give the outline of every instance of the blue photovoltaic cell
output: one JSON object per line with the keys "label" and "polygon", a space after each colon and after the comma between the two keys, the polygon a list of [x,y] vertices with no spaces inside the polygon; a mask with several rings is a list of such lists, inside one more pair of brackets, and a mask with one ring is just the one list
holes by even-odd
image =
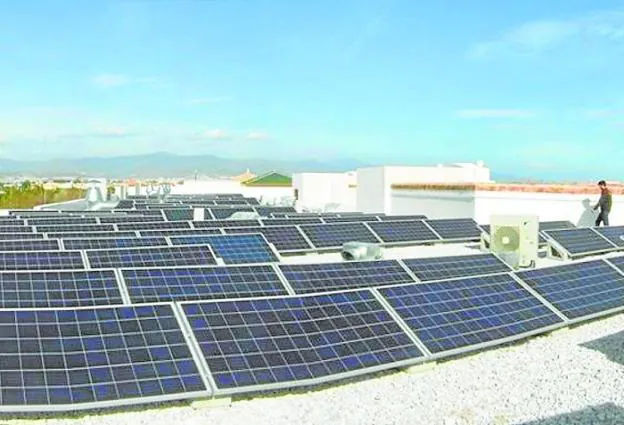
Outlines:
{"label": "blue photovoltaic cell", "polygon": [[164,213],[168,221],[189,221],[193,220],[194,216],[194,209],[172,209],[170,210],[165,210]]}
{"label": "blue photovoltaic cell", "polygon": [[178,236],[170,237],[172,245],[193,245],[206,244],[210,245],[215,255],[223,260],[225,264],[234,264],[257,263],[276,262],[278,259],[264,238],[261,234],[232,234],[228,235],[211,235],[189,236]]}
{"label": "blue photovoltaic cell", "polygon": [[605,252],[615,250],[617,246],[611,243],[595,232],[590,228],[577,228],[579,229],[550,230],[542,232],[547,236],[551,238],[556,242],[572,256],[595,253]]}
{"label": "blue photovoltaic cell", "polygon": [[441,239],[421,220],[415,220],[411,221],[396,221],[374,222],[369,222],[368,225],[380,238],[385,243],[414,242],[423,242],[438,241]]}
{"label": "blue photovoltaic cell", "polygon": [[277,226],[288,225],[311,224],[320,224],[324,222],[318,217],[305,217],[303,218],[290,218],[292,219],[285,218],[279,219],[281,218],[270,218],[260,219],[261,223],[265,226]]}
{"label": "blue photovoltaic cell", "polygon": [[323,217],[323,220],[327,223],[331,223],[354,222],[378,222],[379,220],[378,215],[367,215],[362,214],[358,215],[349,216],[333,217]]}
{"label": "blue photovoltaic cell", "polygon": [[353,222],[351,223],[321,224],[301,225],[301,229],[316,248],[340,247],[346,242],[356,242],[379,243],[378,239],[375,236],[366,226],[363,222]]}
{"label": "blue photovoltaic cell", "polygon": [[164,246],[168,245],[167,240],[163,237],[135,238],[103,238],[97,239],[93,238],[89,239],[64,239],[63,242],[65,250],[86,250],[101,249],[122,248],[139,247],[160,246]]}
{"label": "blue photovoltaic cell", "polygon": [[36,252],[0,252],[0,270],[51,270],[74,269],[85,269],[81,254],[79,251],[38,251]]}
{"label": "blue photovoltaic cell", "polygon": [[0,374],[1,390],[0,407],[57,405],[61,408],[72,409],[85,405],[117,401],[121,403],[135,399],[164,396],[181,399],[206,394],[207,391],[178,322],[170,305],[134,306],[49,310],[0,311]]}
{"label": "blue photovoltaic cell", "polygon": [[131,215],[127,216],[115,216],[103,217],[99,219],[102,224],[114,224],[137,223],[142,223],[147,222],[151,223],[164,221],[164,218],[162,216],[154,215],[145,216],[137,215]]}
{"label": "blue photovoltaic cell", "polygon": [[270,227],[260,227],[250,228],[246,227],[240,228],[228,228],[224,229],[225,232],[230,234],[241,233],[262,233],[270,244],[271,242],[278,252],[299,251],[303,251],[313,249],[296,226],[272,226]]}
{"label": "blue photovoltaic cell", "polygon": [[338,379],[340,374],[351,372],[365,372],[370,368],[388,367],[422,357],[422,353],[369,290],[341,293],[295,297],[276,297],[261,299],[196,303],[183,303],[182,307],[216,384],[218,390],[243,391],[250,387],[272,384],[284,386],[304,385],[310,379]]}
{"label": "blue photovoltaic cell", "polygon": [[93,217],[71,217],[63,216],[58,218],[30,218],[26,221],[28,225],[36,226],[55,225],[92,225],[97,224],[97,218]]}
{"label": "blue photovoltaic cell", "polygon": [[114,271],[110,270],[78,270],[76,271],[34,271],[0,272],[0,308],[44,308],[124,304]]}
{"label": "blue photovoltaic cell", "polygon": [[111,238],[130,238],[137,237],[136,232],[119,232],[111,231],[109,232],[59,232],[47,233],[48,238],[53,239],[70,239]]}
{"label": "blue photovoltaic cell", "polygon": [[50,225],[36,226],[36,232],[52,233],[75,232],[111,232],[116,230],[112,224],[96,224],[94,225]]}
{"label": "blue photovoltaic cell", "polygon": [[200,267],[186,267],[147,269],[122,269],[122,275],[133,303],[201,300],[279,295],[284,295],[288,294],[274,269],[269,265],[261,265],[243,266]]}
{"label": "blue photovoltaic cell", "polygon": [[86,251],[91,268],[125,268],[148,267],[183,266],[194,265],[209,265],[216,264],[216,261],[209,246],[178,246],[176,247],[154,247],[130,248]]}
{"label": "blue photovoltaic cell", "polygon": [[50,239],[29,239],[25,240],[5,240],[0,243],[0,251],[50,251],[59,250],[60,246],[58,240]]}
{"label": "blue photovoltaic cell", "polygon": [[427,281],[447,279],[480,275],[495,274],[513,271],[510,267],[493,254],[485,253],[487,254],[475,254],[455,256],[435,257],[426,258],[406,259],[402,260],[420,281]]}
{"label": "blue photovoltaic cell", "polygon": [[395,260],[384,260],[380,261],[359,261],[336,263],[306,264],[283,264],[279,265],[280,270],[296,293],[308,293],[389,285],[414,282],[414,280],[406,270]]}
{"label": "blue photovoltaic cell", "polygon": [[221,229],[215,228],[210,228],[206,229],[174,229],[152,230],[146,230],[138,231],[141,237],[168,236],[198,235],[215,234],[222,234]]}
{"label": "blue photovoltaic cell", "polygon": [[44,238],[44,234],[40,233],[0,233],[0,239],[1,241],[12,240],[16,240],[37,239],[42,239]]}
{"label": "blue photovoltaic cell", "polygon": [[253,208],[249,207],[245,208],[210,208],[210,210],[215,219],[219,220],[229,218],[233,214],[237,212],[255,212]]}
{"label": "blue photovoltaic cell", "polygon": [[482,232],[475,221],[472,219],[436,219],[434,220],[426,220],[426,222],[435,232],[439,234],[442,239],[447,240],[479,240]]}
{"label": "blue photovoltaic cell", "polygon": [[289,213],[296,213],[296,211],[294,207],[262,207],[256,206],[254,208],[258,214],[264,217],[270,216],[271,214],[276,213],[286,214]]}
{"label": "blue photovoltaic cell", "polygon": [[215,220],[197,221],[193,222],[195,228],[215,228],[238,227],[256,227],[260,225],[259,220],[255,219],[248,220],[246,219],[237,220]]}
{"label": "blue photovoltaic cell", "polygon": [[619,247],[624,247],[624,226],[606,226],[602,227],[597,227],[593,229],[612,243]]}
{"label": "blue photovoltaic cell", "polygon": [[516,273],[518,277],[528,284],[568,318],[573,319],[598,313],[624,306],[624,276],[615,269],[602,260],[584,262],[524,271]]}
{"label": "blue photovoltaic cell", "polygon": [[416,220],[422,220],[427,219],[427,215],[390,215],[386,216],[384,215],[380,215],[379,217],[381,221],[395,221]]}
{"label": "blue photovoltaic cell", "polygon": [[153,229],[159,230],[164,229],[191,229],[190,223],[186,221],[175,221],[173,222],[138,222],[134,223],[130,222],[121,224],[117,224],[118,230],[122,231],[127,230],[139,230],[137,231]]}
{"label": "blue photovoltaic cell", "polygon": [[433,354],[520,336],[564,321],[542,303],[508,274],[481,277],[466,278],[458,280],[379,288],[380,292],[425,345]]}

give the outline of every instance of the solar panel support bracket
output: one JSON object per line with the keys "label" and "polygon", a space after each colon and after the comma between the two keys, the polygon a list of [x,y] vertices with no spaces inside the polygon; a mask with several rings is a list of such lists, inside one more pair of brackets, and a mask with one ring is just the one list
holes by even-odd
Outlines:
{"label": "solar panel support bracket", "polygon": [[402,371],[408,374],[419,374],[427,372],[432,370],[436,368],[437,364],[437,361],[430,361],[412,366],[407,367],[402,369]]}
{"label": "solar panel support bracket", "polygon": [[191,401],[190,405],[194,410],[212,408],[223,407],[227,407],[231,406],[232,402],[231,397],[219,396],[221,397],[208,398],[198,399]]}

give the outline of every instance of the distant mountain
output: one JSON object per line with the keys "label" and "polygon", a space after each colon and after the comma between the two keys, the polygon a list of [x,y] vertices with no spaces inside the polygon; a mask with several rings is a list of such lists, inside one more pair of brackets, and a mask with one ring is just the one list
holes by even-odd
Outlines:
{"label": "distant mountain", "polygon": [[155,153],[147,155],[111,157],[95,157],[75,159],[63,159],[28,161],[23,161],[8,159],[0,159],[0,175],[9,176],[23,175],[47,177],[86,175],[93,177],[124,178],[129,177],[149,178],[164,177],[186,177],[196,174],[212,176],[235,175],[248,169],[257,174],[274,170],[286,174],[297,172],[339,172],[348,171],[368,164],[352,159],[335,159],[326,161],[304,160],[242,159],[223,158],[212,155],[183,156],[166,153]]}

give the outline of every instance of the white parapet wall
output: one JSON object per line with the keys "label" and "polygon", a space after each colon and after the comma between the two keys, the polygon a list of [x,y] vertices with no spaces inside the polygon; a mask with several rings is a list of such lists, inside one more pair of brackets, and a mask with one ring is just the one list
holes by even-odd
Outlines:
{"label": "white parapet wall", "polygon": [[337,211],[354,211],[356,208],[356,175],[353,171],[352,173],[297,173],[293,174],[293,190],[296,191],[297,199],[297,205],[301,208],[316,210],[324,210],[328,208]]}
{"label": "white parapet wall", "polygon": [[[567,220],[578,226],[584,227],[593,225],[598,213],[592,209],[600,195],[594,186],[531,185],[513,185],[495,184],[457,185],[397,184],[392,187],[391,204],[393,214],[424,214],[431,218],[443,218],[470,217],[483,224],[489,223],[491,215],[500,214],[518,214],[537,215],[541,221]],[[613,205],[610,217],[610,225],[624,225],[624,190],[620,187],[613,188]]]}

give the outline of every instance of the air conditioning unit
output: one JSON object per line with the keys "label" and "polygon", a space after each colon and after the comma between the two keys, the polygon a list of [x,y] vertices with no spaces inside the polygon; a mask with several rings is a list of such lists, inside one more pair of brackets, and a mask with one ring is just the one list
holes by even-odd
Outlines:
{"label": "air conditioning unit", "polygon": [[534,267],[538,257],[539,231],[539,217],[530,215],[492,215],[490,222],[490,242],[489,240],[490,251],[496,254],[504,261],[513,268],[517,269],[521,267]]}

